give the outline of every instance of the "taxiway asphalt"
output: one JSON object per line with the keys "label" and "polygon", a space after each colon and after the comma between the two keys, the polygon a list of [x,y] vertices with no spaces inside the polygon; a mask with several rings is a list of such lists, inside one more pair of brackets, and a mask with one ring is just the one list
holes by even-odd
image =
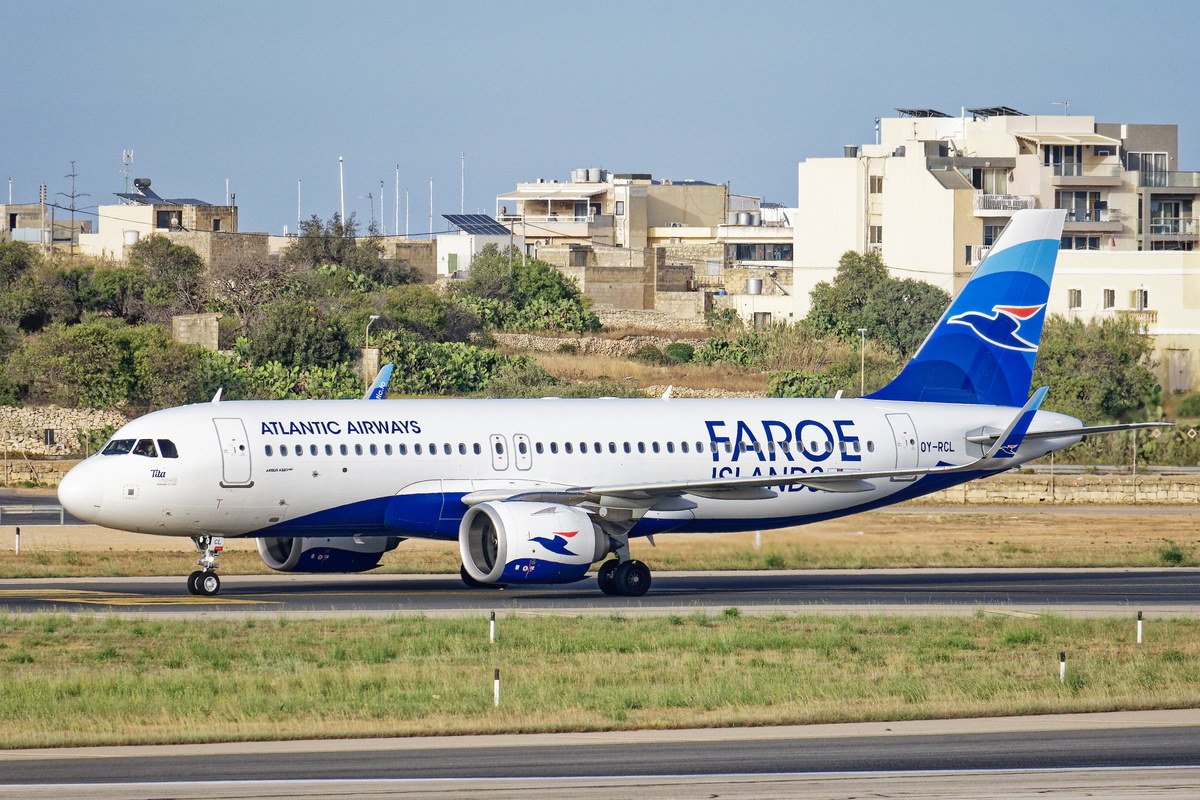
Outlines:
{"label": "taxiway asphalt", "polygon": [[0,580],[0,607],[11,613],[72,612],[93,611],[157,617],[278,614],[307,617],[408,613],[467,616],[493,611],[521,614],[678,614],[738,607],[743,613],[864,613],[971,614],[979,610],[1018,614],[1060,613],[1083,616],[1145,614],[1152,616],[1200,616],[1200,568],[1154,569],[1120,568],[1112,569],[1007,569],[831,570],[656,573],[649,593],[636,599],[601,595],[593,578],[569,585],[469,590],[453,575],[289,575],[223,576],[221,594],[211,598],[188,595],[183,577],[40,579]]}

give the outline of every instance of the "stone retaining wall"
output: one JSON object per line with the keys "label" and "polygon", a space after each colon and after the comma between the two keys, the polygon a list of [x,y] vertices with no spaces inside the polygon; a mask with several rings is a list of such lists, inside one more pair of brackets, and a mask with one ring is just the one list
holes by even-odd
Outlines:
{"label": "stone retaining wall", "polygon": [[676,341],[683,341],[697,348],[703,344],[703,340],[687,339],[677,339],[655,336],[630,336],[620,339],[609,339],[597,337],[553,337],[528,334],[515,334],[497,333],[493,335],[497,342],[516,349],[549,352],[559,351],[565,343],[575,345],[575,353],[579,355],[601,355],[615,357],[625,357],[643,345],[650,344],[661,349]]}
{"label": "stone retaining wall", "polygon": [[[69,469],[79,462],[75,460],[16,460],[11,453],[3,463],[3,486],[31,484],[47,486],[56,486]],[[57,504],[57,498],[46,498],[45,502],[49,504]]]}
{"label": "stone retaining wall", "polygon": [[1143,474],[1134,479],[1132,475],[1078,475],[1018,474],[1009,473],[975,481],[921,498],[910,502],[920,505],[1033,505],[1072,504],[1130,504],[1134,503],[1194,505],[1200,501],[1200,476]]}
{"label": "stone retaining wall", "polygon": [[[0,406],[0,435],[11,460],[12,454],[42,457],[58,457],[84,454],[84,448],[77,438],[78,431],[97,431],[107,426],[117,428],[125,424],[129,418],[120,412],[90,409],[68,409],[55,406],[39,407],[16,407]],[[55,444],[47,446],[44,442],[45,429],[54,429]]]}

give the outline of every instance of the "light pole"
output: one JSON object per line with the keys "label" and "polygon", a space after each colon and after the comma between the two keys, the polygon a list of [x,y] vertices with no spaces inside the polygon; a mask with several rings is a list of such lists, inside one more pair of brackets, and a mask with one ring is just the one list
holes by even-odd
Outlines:
{"label": "light pole", "polygon": [[866,328],[857,328],[860,335],[860,397],[865,394],[865,338]]}
{"label": "light pole", "polygon": [[340,205],[341,221],[344,227],[345,223],[344,196],[344,183],[343,158],[339,156],[339,176],[340,198]]}
{"label": "light pole", "polygon": [[371,325],[376,320],[381,317],[378,315],[370,315],[368,323],[366,327],[365,340],[365,347],[370,347],[369,342],[369,332]]}

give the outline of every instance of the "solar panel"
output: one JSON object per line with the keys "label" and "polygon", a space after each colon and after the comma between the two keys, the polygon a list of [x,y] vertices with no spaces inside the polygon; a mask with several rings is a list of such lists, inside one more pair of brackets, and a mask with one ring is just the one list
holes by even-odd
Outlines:
{"label": "solar panel", "polygon": [[1003,116],[1028,116],[1022,112],[1006,106],[999,106],[995,107],[990,107],[966,109],[969,112],[975,115],[984,117]]}
{"label": "solar panel", "polygon": [[896,108],[897,112],[902,116],[924,118],[948,118],[949,115],[934,109],[908,109]]}
{"label": "solar panel", "polygon": [[462,231],[471,234],[502,235],[510,235],[510,230],[486,214],[442,214],[443,218]]}

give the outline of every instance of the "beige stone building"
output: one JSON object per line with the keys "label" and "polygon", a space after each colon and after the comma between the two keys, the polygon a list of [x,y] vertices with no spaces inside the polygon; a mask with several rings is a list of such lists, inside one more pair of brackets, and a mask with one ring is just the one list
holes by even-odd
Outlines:
{"label": "beige stone building", "polygon": [[577,169],[569,182],[545,181],[523,184],[497,198],[497,220],[525,238],[526,251],[573,274],[589,297],[622,308],[657,308],[684,317],[696,317],[715,307],[730,307],[759,322],[789,318],[794,308],[787,295],[791,281],[793,237],[790,211],[776,204],[763,204],[760,198],[730,193],[725,185],[691,180],[656,180],[648,173],[611,174],[602,169]]}
{"label": "beige stone building", "polygon": [[145,236],[162,235],[176,242],[194,248],[208,266],[224,258],[242,255],[266,256],[268,251],[268,235],[238,232],[237,205],[217,206],[192,198],[164,199],[151,190],[149,179],[134,179],[135,192],[116,194],[124,203],[98,207],[98,232],[79,235],[80,250],[85,254],[105,258],[124,259],[128,248]]}
{"label": "beige stone building", "polygon": [[847,250],[879,252],[895,277],[923,279],[954,294],[981,262],[1013,213],[1022,208],[1065,208],[1069,211],[1048,310],[1072,316],[1132,315],[1156,338],[1156,371],[1163,387],[1172,391],[1195,390],[1200,373],[1200,173],[1178,171],[1177,126],[1099,123],[1091,116],[1029,116],[1005,107],[966,110],[954,117],[929,109],[899,109],[899,116],[880,120],[878,143],[846,147],[843,157],[806,159],[798,167],[798,210],[794,227],[794,316],[807,315],[812,286],[835,275],[838,258]]}
{"label": "beige stone building", "polygon": [[91,233],[94,222],[77,217],[72,224],[69,211],[38,203],[34,204],[0,204],[0,241],[20,241],[46,248],[52,243],[56,250],[61,248],[65,251],[74,247],[81,233]]}

